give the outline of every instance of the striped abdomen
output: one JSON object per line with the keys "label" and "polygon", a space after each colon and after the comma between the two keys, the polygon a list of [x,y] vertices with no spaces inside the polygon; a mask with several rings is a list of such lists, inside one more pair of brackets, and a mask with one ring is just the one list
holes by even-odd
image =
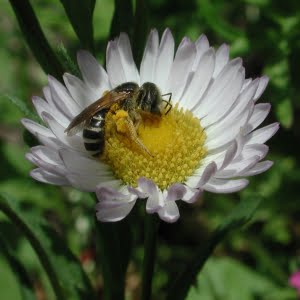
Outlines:
{"label": "striped abdomen", "polygon": [[101,110],[92,117],[88,125],[83,130],[83,137],[85,149],[93,156],[98,156],[102,154],[104,149],[105,141],[105,134],[104,130],[105,124],[105,117],[108,110]]}

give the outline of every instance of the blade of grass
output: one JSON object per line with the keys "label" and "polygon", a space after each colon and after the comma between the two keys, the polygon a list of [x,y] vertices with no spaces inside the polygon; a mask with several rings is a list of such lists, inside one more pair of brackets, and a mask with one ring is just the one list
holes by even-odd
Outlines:
{"label": "blade of grass", "polygon": [[41,27],[32,7],[28,0],[9,0],[14,11],[19,24],[21,30],[27,43],[34,55],[36,59],[43,69],[46,74],[50,74],[59,79],[60,79],[64,71],[63,67],[56,56],[43,33]]}

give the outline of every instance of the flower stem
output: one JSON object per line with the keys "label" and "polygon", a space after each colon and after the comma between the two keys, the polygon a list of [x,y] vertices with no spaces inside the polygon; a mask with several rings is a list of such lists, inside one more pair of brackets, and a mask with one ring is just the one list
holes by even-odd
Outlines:
{"label": "flower stem", "polygon": [[123,273],[121,269],[120,258],[119,253],[114,253],[120,249],[120,246],[118,236],[118,229],[114,230],[115,225],[118,226],[118,224],[112,223],[103,223],[97,222],[97,241],[98,239],[97,252],[98,258],[102,267],[102,272],[104,283],[104,299],[107,300],[119,299],[122,300],[124,299],[124,280]]}
{"label": "flower stem", "polygon": [[152,282],[154,270],[155,260],[156,255],[157,237],[157,233],[159,225],[159,218],[155,215],[147,215],[145,221],[145,231],[144,254],[143,268],[142,281],[142,300],[150,300],[152,292]]}

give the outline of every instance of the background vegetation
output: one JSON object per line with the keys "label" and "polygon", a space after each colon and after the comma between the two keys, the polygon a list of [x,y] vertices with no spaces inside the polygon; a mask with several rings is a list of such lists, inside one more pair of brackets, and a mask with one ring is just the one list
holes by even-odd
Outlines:
{"label": "background vegetation", "polygon": [[[266,123],[278,120],[281,124],[280,132],[268,143],[271,149],[268,158],[276,162],[271,170],[264,174],[251,179],[249,187],[238,195],[211,195],[207,192],[197,204],[182,208],[182,217],[175,225],[162,224],[159,231],[158,263],[156,267],[154,283],[154,299],[164,299],[178,269],[186,263],[198,245],[205,243],[213,229],[232,209],[240,199],[255,191],[265,198],[248,227],[232,233],[217,248],[198,279],[198,284],[190,290],[188,299],[215,300],[278,300],[297,299],[296,293],[288,284],[288,277],[300,268],[300,202],[299,193],[300,171],[300,123],[300,90],[299,86],[300,70],[300,1],[244,0],[240,1],[206,0],[147,0],[148,22],[142,23],[149,29],[155,27],[161,32],[167,27],[171,29],[178,45],[183,35],[195,39],[204,32],[212,45],[218,46],[224,42],[231,45],[231,57],[242,56],[248,78],[267,74],[270,78],[270,83],[260,102],[272,102],[272,111]],[[100,296],[102,292],[102,283],[94,253],[95,236],[93,230],[93,201],[84,194],[70,188],[59,188],[37,182],[31,179],[28,174],[32,167],[23,157],[29,149],[23,139],[23,129],[19,121],[24,115],[23,102],[31,108],[31,96],[41,94],[42,87],[47,83],[47,77],[27,47],[9,2],[1,0],[0,9],[0,157],[1,163],[0,192],[21,200],[23,209],[38,212],[65,239],[75,255],[79,257]],[[76,51],[82,47],[68,19],[63,6],[58,0],[33,0],[32,4],[49,43],[62,58],[64,45],[71,57],[75,57]],[[0,213],[0,238],[4,237],[22,260],[32,279],[38,299],[55,299],[49,283],[33,250],[25,238],[4,215]],[[114,14],[114,1],[97,0],[93,20],[94,27],[95,53],[100,62],[104,62],[105,47],[110,36],[115,34],[111,21]],[[133,258],[128,271],[126,287],[128,299],[139,299],[143,233],[142,221],[138,216],[135,221]],[[4,250],[0,242],[0,281],[1,299],[22,300],[15,277],[3,254]],[[124,31],[132,20],[128,16],[128,22],[121,24]],[[132,41],[136,44],[144,42],[143,37]],[[139,33],[134,32],[131,36],[138,37]]]}

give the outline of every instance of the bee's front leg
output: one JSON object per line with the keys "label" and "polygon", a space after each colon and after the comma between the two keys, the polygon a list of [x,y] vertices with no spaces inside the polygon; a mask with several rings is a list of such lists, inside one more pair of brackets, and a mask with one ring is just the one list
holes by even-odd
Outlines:
{"label": "bee's front leg", "polygon": [[154,157],[153,156],[147,148],[142,142],[139,138],[137,132],[138,126],[140,125],[141,119],[142,118],[139,118],[135,124],[129,116],[126,119],[126,121],[128,129],[128,133],[131,140],[135,143],[136,143],[139,148],[144,152],[145,152],[152,157]]}

